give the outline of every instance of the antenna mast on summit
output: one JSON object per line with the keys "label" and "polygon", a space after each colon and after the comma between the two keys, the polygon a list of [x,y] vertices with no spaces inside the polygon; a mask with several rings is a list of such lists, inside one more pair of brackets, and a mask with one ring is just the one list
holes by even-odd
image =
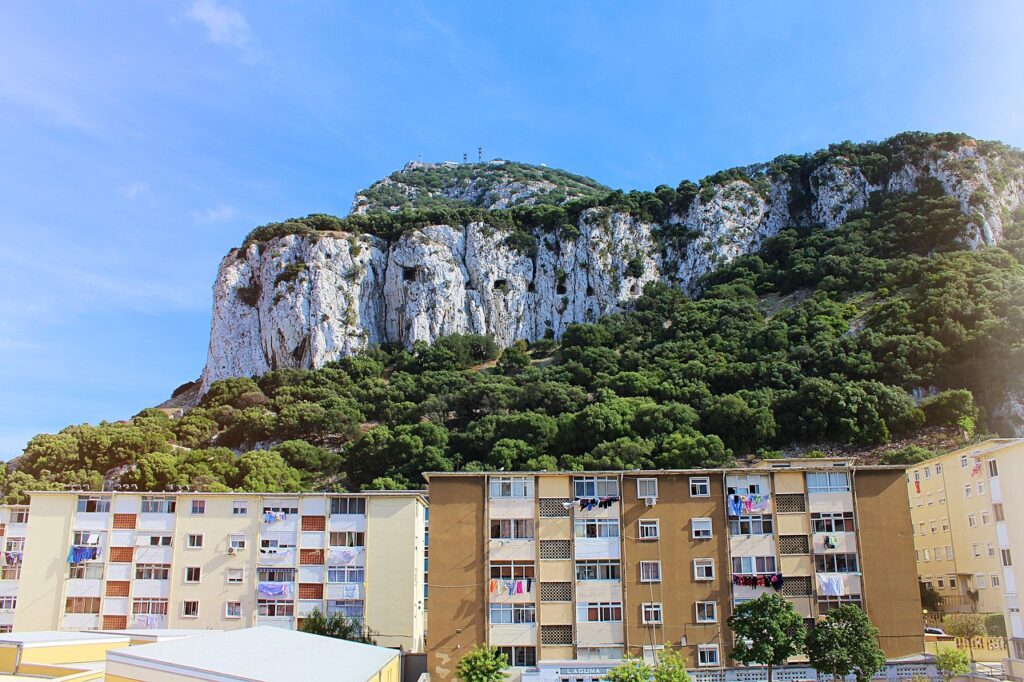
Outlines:
{"label": "antenna mast on summit", "polygon": [[483,158],[483,147],[479,145],[478,150],[478,162],[482,162]]}

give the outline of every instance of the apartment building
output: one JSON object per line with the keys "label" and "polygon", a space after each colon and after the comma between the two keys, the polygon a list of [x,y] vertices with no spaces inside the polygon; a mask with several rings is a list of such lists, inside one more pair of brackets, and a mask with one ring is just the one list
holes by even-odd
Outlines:
{"label": "apartment building", "polygon": [[28,516],[28,505],[0,505],[0,540],[3,552],[0,556],[0,633],[12,632],[17,601],[19,584],[22,572],[22,564]]}
{"label": "apartment building", "polygon": [[1024,553],[1024,501],[1013,493],[1024,486],[1024,438],[992,439],[942,455],[910,467],[907,473],[918,573],[922,582],[938,590],[943,597],[943,611],[970,611],[984,613],[1004,613],[1010,644],[1010,654],[1018,671],[1016,677],[1024,677],[1024,624],[1021,617],[1018,587],[1024,580],[1020,563],[1014,564],[1014,554]]}
{"label": "apartment building", "polygon": [[21,528],[23,559],[13,623],[15,631],[147,628],[203,628],[226,630],[258,625],[294,627],[312,611],[339,612],[362,621],[381,645],[422,652],[423,636],[425,498],[418,492],[372,492],[356,494],[323,494],[34,492]]}
{"label": "apartment building", "polygon": [[514,665],[516,680],[594,680],[627,655],[652,659],[665,646],[677,648],[695,670],[716,670],[729,665],[731,634],[726,622],[735,604],[778,590],[809,620],[842,603],[862,606],[881,631],[881,646],[891,658],[923,651],[922,623],[903,467],[856,467],[847,459],[773,460],[746,469],[624,472],[429,473],[433,542],[429,581],[432,625],[427,642],[429,672],[435,680],[453,680],[456,661],[474,645],[485,642],[503,649]]}

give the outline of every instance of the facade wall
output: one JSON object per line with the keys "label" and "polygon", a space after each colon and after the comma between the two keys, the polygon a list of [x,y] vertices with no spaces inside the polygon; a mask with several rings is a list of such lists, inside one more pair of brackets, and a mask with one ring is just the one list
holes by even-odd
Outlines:
{"label": "facade wall", "polygon": [[881,632],[880,645],[890,659],[923,651],[923,621],[919,591],[915,582],[915,564],[912,552],[913,541],[908,515],[903,473],[897,470],[862,470],[855,473],[856,512],[863,577],[862,587],[868,615]]}
{"label": "facade wall", "polygon": [[[295,627],[311,610],[338,611],[364,620],[382,645],[423,650],[424,499],[416,494],[370,493],[363,495],[212,493],[68,493],[34,493],[25,534],[24,571],[14,621],[18,631],[56,629],[201,628],[225,630],[256,625]],[[98,550],[98,555],[70,566],[69,552],[75,544]],[[331,501],[338,500],[342,513],[332,514]]]}
{"label": "facade wall", "polygon": [[486,529],[485,489],[483,476],[446,479],[445,484],[431,490],[431,549],[429,579],[430,583],[430,628],[427,634],[428,664],[432,679],[453,681],[455,667],[459,658],[476,644],[487,641],[486,619],[484,541]]}

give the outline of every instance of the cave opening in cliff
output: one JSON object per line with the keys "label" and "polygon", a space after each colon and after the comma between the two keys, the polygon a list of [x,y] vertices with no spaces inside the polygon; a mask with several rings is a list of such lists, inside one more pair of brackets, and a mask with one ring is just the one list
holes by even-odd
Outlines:
{"label": "cave opening in cliff", "polygon": [[417,280],[417,268],[413,267],[403,267],[402,272],[403,280],[407,282],[412,282]]}
{"label": "cave opening in cliff", "polygon": [[586,289],[586,296],[593,296],[594,294],[594,290],[593,286],[588,285]]}
{"label": "cave opening in cliff", "polygon": [[493,287],[495,291],[506,292],[508,291],[508,285],[507,280],[503,279],[496,279]]}
{"label": "cave opening in cliff", "polygon": [[556,293],[560,295],[563,295],[567,293],[567,288],[565,284],[563,283],[559,283],[556,289]]}
{"label": "cave opening in cliff", "polygon": [[528,285],[527,290],[532,293],[536,292],[536,286],[534,282],[530,282]]}

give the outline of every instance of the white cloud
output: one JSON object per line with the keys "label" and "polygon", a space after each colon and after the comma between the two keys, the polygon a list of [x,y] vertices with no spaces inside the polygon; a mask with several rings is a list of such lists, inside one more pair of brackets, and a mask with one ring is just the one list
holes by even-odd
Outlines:
{"label": "white cloud", "polygon": [[196,223],[203,224],[219,223],[228,221],[236,216],[236,211],[232,206],[222,204],[215,207],[211,207],[201,211],[192,213],[192,218]]}
{"label": "white cloud", "polygon": [[129,200],[133,200],[141,196],[150,196],[151,194],[150,189],[147,183],[140,181],[134,181],[117,187],[119,193],[125,198]]}
{"label": "white cloud", "polygon": [[246,19],[238,10],[218,4],[215,0],[195,0],[187,12],[188,17],[202,25],[206,30],[208,39],[213,43],[238,48],[245,48],[252,40],[252,32]]}

